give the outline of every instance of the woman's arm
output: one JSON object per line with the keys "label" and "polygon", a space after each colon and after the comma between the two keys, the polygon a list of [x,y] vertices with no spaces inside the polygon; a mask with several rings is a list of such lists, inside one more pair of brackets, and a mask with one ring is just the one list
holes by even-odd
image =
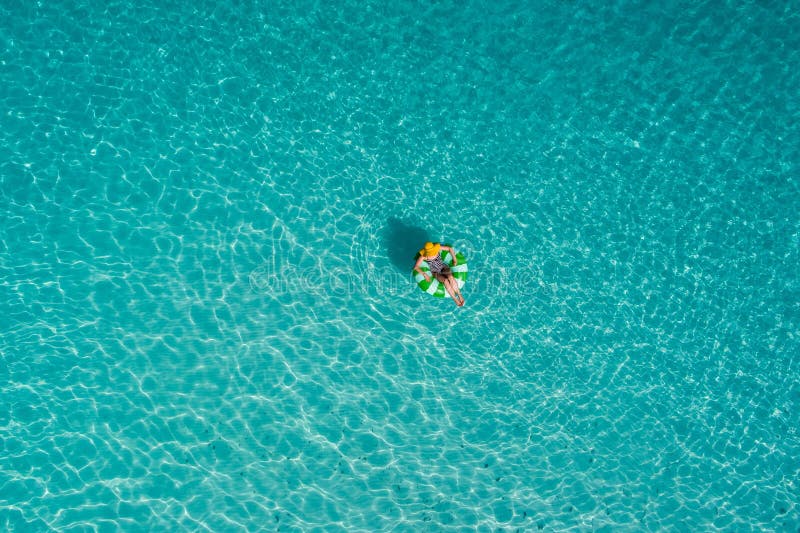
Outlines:
{"label": "woman's arm", "polygon": [[450,252],[453,258],[453,266],[455,266],[459,263],[456,257],[456,252],[452,247],[448,246],[441,246],[442,249]]}
{"label": "woman's arm", "polygon": [[424,259],[421,257],[419,257],[413,269],[423,275],[423,276],[427,281],[431,281],[430,276],[423,271],[421,270],[420,266]]}

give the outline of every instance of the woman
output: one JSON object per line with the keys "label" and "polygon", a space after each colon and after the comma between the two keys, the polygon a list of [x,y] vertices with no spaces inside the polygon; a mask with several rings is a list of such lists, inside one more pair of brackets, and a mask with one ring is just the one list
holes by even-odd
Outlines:
{"label": "woman", "polygon": [[458,306],[463,306],[465,302],[463,297],[460,292],[456,279],[454,278],[450,267],[443,262],[440,256],[440,251],[442,250],[450,252],[453,258],[453,267],[458,264],[455,250],[448,246],[443,246],[438,243],[427,242],[419,252],[420,256],[415,265],[414,269],[425,277],[426,281],[430,282],[431,278],[428,274],[421,270],[420,266],[424,260],[427,263],[431,272],[436,278],[442,284]]}

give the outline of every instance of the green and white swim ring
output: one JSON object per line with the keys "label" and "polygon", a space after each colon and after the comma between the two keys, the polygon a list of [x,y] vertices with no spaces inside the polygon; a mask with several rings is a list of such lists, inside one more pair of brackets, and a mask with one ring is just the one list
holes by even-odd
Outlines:
{"label": "green and white swim ring", "polygon": [[[431,277],[431,282],[427,281],[422,274],[412,269],[412,275],[419,288],[425,292],[439,298],[445,297],[447,292],[443,284],[431,275],[427,264],[424,260],[420,265],[420,269]],[[440,256],[443,262],[450,267],[454,277],[460,290],[465,285],[468,275],[468,266],[465,256],[460,252],[455,253],[458,263],[454,268],[452,254],[448,251],[441,249]],[[446,244],[444,246],[451,246]]]}

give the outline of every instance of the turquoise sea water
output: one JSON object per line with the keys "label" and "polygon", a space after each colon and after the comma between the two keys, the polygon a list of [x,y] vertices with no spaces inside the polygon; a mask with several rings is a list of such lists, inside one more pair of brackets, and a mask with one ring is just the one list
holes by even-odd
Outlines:
{"label": "turquoise sea water", "polygon": [[[7,531],[629,531],[652,530],[797,531],[800,526],[800,171],[800,31],[796,2],[616,2],[588,4],[511,2],[76,2],[1,2],[0,26],[0,529]],[[422,294],[407,275],[424,240],[449,241],[470,259],[465,308]]]}

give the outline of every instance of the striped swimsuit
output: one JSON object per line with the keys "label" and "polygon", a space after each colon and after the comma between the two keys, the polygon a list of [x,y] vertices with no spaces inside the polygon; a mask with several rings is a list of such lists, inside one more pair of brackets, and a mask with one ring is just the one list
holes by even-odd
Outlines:
{"label": "striped swimsuit", "polygon": [[449,270],[449,267],[444,263],[439,255],[438,255],[430,259],[424,259],[428,264],[430,271],[434,274],[438,274],[443,272]]}

